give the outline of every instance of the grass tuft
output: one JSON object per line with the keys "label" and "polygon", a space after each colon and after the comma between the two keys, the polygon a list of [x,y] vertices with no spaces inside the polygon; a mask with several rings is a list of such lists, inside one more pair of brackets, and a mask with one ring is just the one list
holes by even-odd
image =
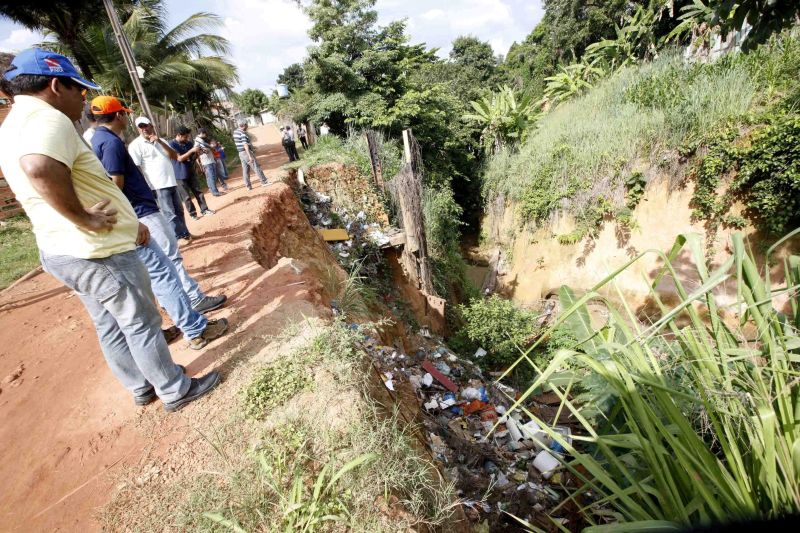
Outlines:
{"label": "grass tuft", "polygon": [[0,222],[0,290],[7,287],[16,280],[39,265],[39,256],[31,224],[26,217],[19,215]]}

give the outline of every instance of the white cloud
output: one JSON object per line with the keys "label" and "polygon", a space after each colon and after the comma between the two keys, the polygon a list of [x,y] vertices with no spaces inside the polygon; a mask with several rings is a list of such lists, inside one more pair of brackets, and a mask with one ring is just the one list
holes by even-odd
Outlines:
{"label": "white cloud", "polygon": [[240,88],[258,88],[268,93],[273,89],[278,76],[285,67],[293,63],[302,61],[306,54],[306,49],[310,42],[307,33],[311,25],[305,14],[291,0],[222,0],[214,7],[214,11],[224,16],[224,27],[220,33],[231,42],[233,48],[232,61],[237,65],[240,78]]}
{"label": "white cloud", "polygon": [[24,28],[17,28],[10,31],[6,37],[0,41],[0,51],[11,52],[19,51],[27,48],[42,41],[43,37],[40,33]]}
{"label": "white cloud", "polygon": [[438,9],[432,9],[427,11],[421,15],[421,18],[425,20],[430,20],[441,19],[445,14],[444,10]]}

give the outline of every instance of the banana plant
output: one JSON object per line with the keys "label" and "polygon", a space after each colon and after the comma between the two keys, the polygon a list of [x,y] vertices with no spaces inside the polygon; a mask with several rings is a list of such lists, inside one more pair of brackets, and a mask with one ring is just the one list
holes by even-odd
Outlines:
{"label": "banana plant", "polygon": [[560,66],[560,72],[544,79],[547,83],[545,90],[545,98],[549,103],[556,105],[573,97],[593,87],[595,81],[605,76],[605,70],[599,66],[599,58],[594,58],[590,62],[584,61],[566,66]]}
{"label": "banana plant", "polygon": [[462,119],[477,123],[482,126],[481,138],[487,153],[498,153],[506,146],[514,142],[522,142],[538,118],[537,104],[532,103],[531,96],[524,96],[518,99],[513,90],[505,84],[497,91],[476,101],[469,102],[475,113],[465,114]]}

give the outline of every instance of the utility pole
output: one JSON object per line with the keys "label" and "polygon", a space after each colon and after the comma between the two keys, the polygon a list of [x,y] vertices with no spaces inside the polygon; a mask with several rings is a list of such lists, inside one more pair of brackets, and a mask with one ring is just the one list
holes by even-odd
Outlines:
{"label": "utility pole", "polygon": [[135,90],[140,105],[145,116],[150,120],[156,135],[159,135],[158,128],[142,86],[135,59],[126,35],[123,30],[122,25],[113,5],[112,0],[103,0],[104,5],[117,41]]}

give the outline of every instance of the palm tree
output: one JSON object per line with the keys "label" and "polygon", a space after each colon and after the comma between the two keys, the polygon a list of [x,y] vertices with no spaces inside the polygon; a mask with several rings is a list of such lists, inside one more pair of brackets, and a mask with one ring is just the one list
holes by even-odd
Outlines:
{"label": "palm tree", "polygon": [[47,30],[56,36],[59,41],[76,52],[72,55],[78,66],[86,77],[91,79],[95,73],[90,66],[89,58],[84,54],[81,46],[79,33],[81,28],[97,18],[97,13],[105,13],[102,0],[86,0],[79,2],[68,0],[30,1],[22,2],[18,0],[0,0],[0,15],[5,17],[29,29],[37,31]]}
{"label": "palm tree", "polygon": [[[224,57],[230,55],[230,42],[212,31],[222,25],[222,20],[214,14],[202,12],[194,14],[170,30],[166,25],[166,15],[162,0],[117,1],[117,8],[138,65],[145,70],[143,86],[154,106],[174,107],[184,111],[191,110],[197,114],[204,114],[211,103],[218,99],[217,91],[229,92],[238,80],[235,66]],[[134,90],[112,29],[105,19],[105,12],[99,0],[84,2],[79,10],[72,5],[82,3],[55,0],[50,11],[36,8],[27,15],[9,3],[0,5],[3,14],[30,27],[45,31],[46,42],[40,45],[72,57],[86,76],[94,79],[107,91],[133,101]]]}

